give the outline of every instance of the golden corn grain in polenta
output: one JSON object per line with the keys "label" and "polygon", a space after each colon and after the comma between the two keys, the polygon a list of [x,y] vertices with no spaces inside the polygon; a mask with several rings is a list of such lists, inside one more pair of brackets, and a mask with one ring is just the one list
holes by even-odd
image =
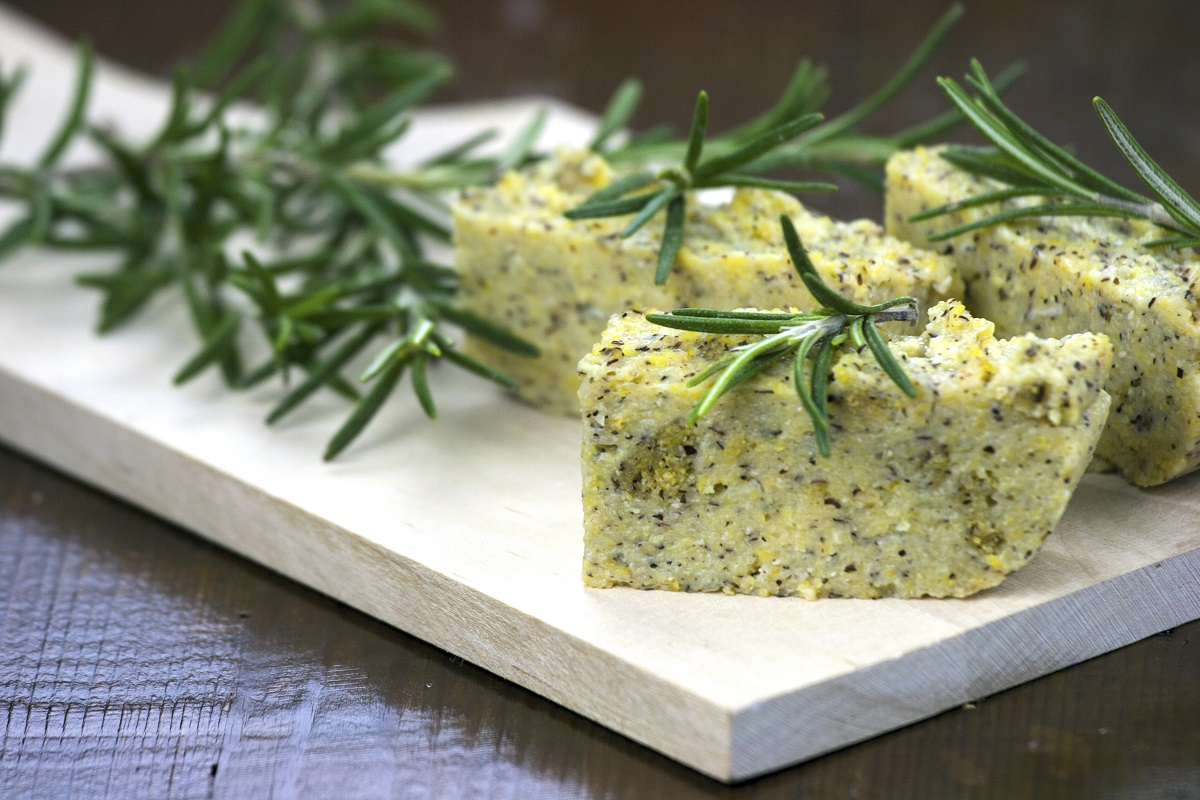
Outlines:
{"label": "golden corn grain in polenta", "polygon": [[655,286],[653,280],[663,226],[661,217],[625,240],[619,235],[629,218],[569,221],[562,214],[614,178],[612,169],[602,158],[584,153],[562,153],[523,172],[509,173],[495,187],[466,190],[454,207],[455,257],[465,307],[542,346],[541,358],[530,359],[505,353],[476,340],[468,343],[469,351],[517,379],[521,398],[550,411],[577,414],[577,363],[597,340],[610,315],[636,306],[670,308],[685,306],[813,306],[813,301],[789,261],[780,236],[779,216],[786,213],[793,219],[818,271],[832,288],[854,301],[872,303],[900,295],[914,296],[923,307],[962,292],[950,260],[888,237],[871,221],[840,223],[809,212],[789,195],[765,190],[739,190],[725,206],[689,202],[686,237],[666,286]]}
{"label": "golden corn grain in polenta", "polygon": [[957,301],[932,308],[924,334],[894,339],[889,346],[919,391],[915,400],[902,394],[868,353],[845,348],[834,365],[829,391],[832,456],[818,456],[809,418],[797,401],[790,362],[779,362],[727,394],[693,427],[684,420],[705,387],[686,387],[689,376],[750,338],[673,331],[648,323],[638,311],[614,317],[599,344],[580,362],[583,423],[584,582],[589,585],[776,595],[867,597],[965,596],[994,585],[1028,562],[1057,523],[1091,456],[1108,412],[1109,398],[1101,387],[1112,357],[1104,335],[1081,334],[1058,340],[1025,336],[996,341],[991,322],[971,318]]}
{"label": "golden corn grain in polenta", "polygon": [[[1044,336],[1061,336],[1080,331],[1105,332],[1114,343],[1114,364],[1106,387],[1113,397],[1113,409],[1096,454],[1118,468],[1129,482],[1143,486],[1159,484],[1200,467],[1200,312],[1195,289],[1200,277],[1200,258],[1165,248],[1149,250],[1140,243],[1163,236],[1162,230],[1138,221],[1091,218],[1045,217],[1010,223],[959,236],[937,246],[953,256],[966,283],[965,302],[972,313],[994,321],[999,335],[1009,336],[1028,331]],[[914,213],[996,188],[993,182],[969,175],[940,158],[938,149],[920,149],[895,155],[888,166],[886,219],[889,233],[926,246],[928,235],[997,211],[995,207],[965,210],[916,224],[907,220]]]}

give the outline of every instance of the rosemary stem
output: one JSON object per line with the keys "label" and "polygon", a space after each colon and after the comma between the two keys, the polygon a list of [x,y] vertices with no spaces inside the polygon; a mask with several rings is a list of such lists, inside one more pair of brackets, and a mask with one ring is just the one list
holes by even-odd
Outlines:
{"label": "rosemary stem", "polygon": [[876,322],[880,322],[901,321],[911,323],[917,322],[919,317],[917,307],[915,303],[892,308],[877,312],[873,315]]}
{"label": "rosemary stem", "polygon": [[785,328],[777,335],[783,341],[794,344],[805,338],[813,337],[820,339],[833,335],[848,325],[849,321],[845,315],[839,314],[834,314],[826,317]]}
{"label": "rosemary stem", "polygon": [[1191,232],[1180,226],[1178,222],[1170,215],[1161,203],[1139,203],[1105,195],[1096,195],[1096,202],[1103,205],[1126,211],[1131,215],[1143,218],[1161,227],[1167,228],[1182,233]]}
{"label": "rosemary stem", "polygon": [[422,189],[427,187],[429,182],[417,173],[400,171],[377,163],[357,162],[346,167],[345,172],[347,177],[360,182],[385,187],[395,187],[413,189]]}

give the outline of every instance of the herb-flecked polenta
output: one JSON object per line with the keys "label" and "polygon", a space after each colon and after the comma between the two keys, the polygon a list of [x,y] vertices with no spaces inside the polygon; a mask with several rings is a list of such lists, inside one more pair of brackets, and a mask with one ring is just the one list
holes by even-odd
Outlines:
{"label": "herb-flecked polenta", "polygon": [[[1000,336],[1030,331],[1044,336],[1060,336],[1079,331],[1103,332],[1111,338],[1116,353],[1107,388],[1113,397],[1113,409],[1096,454],[1117,467],[1128,481],[1143,486],[1159,484],[1200,467],[1200,308],[1196,296],[1200,259],[1165,248],[1149,250],[1140,243],[1163,235],[1163,231],[1140,221],[1092,218],[1047,217],[999,225],[957,237],[939,245],[954,257],[966,283],[965,302],[973,313],[994,321]],[[886,219],[889,232],[921,245],[929,234],[993,213],[997,208],[970,209],[922,222],[908,222],[913,213],[996,188],[993,182],[967,174],[940,158],[937,149],[920,149],[895,155],[888,166]]]}
{"label": "herb-flecked polenta", "polygon": [[950,260],[884,235],[880,226],[868,221],[842,223],[808,212],[793,197],[773,191],[742,190],[723,206],[688,203],[687,235],[665,287],[652,282],[664,224],[660,218],[625,240],[619,236],[627,218],[568,221],[562,214],[614,179],[614,172],[602,158],[584,153],[561,153],[526,171],[508,173],[495,187],[466,190],[454,207],[455,257],[465,307],[540,345],[543,354],[537,360],[515,356],[478,341],[469,342],[469,351],[517,379],[521,398],[555,413],[577,414],[577,361],[592,348],[611,315],[633,307],[715,306],[810,307],[814,304],[787,257],[780,235],[779,216],[792,217],[818,271],[829,285],[844,296],[865,304],[901,295],[914,296],[923,307],[961,292],[961,284]]}
{"label": "herb-flecked polenta", "polygon": [[1111,345],[1104,335],[1082,334],[1058,340],[1024,336],[997,341],[991,322],[972,318],[957,301],[937,305],[923,334],[894,339],[889,346],[919,391],[916,400],[902,394],[869,354],[844,347],[835,363],[829,390],[832,456],[818,456],[810,419],[796,400],[790,363],[780,362],[727,394],[693,427],[684,420],[705,386],[686,387],[689,376],[750,338],[675,331],[649,324],[637,310],[614,317],[593,351],[580,362],[583,427],[584,582],[590,585],[776,595],[870,597],[965,596],[997,584],[1031,559],[1059,519],[1089,461],[1107,414],[1110,399],[1101,387],[1111,363]]}

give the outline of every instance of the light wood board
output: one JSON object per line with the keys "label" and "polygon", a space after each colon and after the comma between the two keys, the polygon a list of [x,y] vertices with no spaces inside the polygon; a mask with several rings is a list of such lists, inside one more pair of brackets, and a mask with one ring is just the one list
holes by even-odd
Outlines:
{"label": "light wood board", "polygon": [[[321,447],[347,411],[340,400],[323,398],[274,431],[261,424],[279,389],[231,395],[212,376],[175,390],[169,380],[194,347],[185,323],[170,303],[158,304],[126,330],[100,339],[91,334],[96,297],[72,285],[72,274],[104,262],[32,252],[0,267],[0,440],[339,600],[438,645],[718,779],[738,780],[778,769],[1091,657],[1200,616],[1200,479],[1189,477],[1152,491],[1139,491],[1110,476],[1088,476],[1042,555],[1000,588],[968,600],[879,601],[782,599],[586,589],[580,582],[579,423],[540,415],[465,375],[435,375],[442,418],[429,425],[409,397],[393,403],[356,446],[334,465],[320,462]],[[49,137],[70,91],[72,59],[61,43],[0,8],[0,62],[27,61],[34,74],[9,124],[3,157],[29,158]],[[161,87],[106,65],[92,113],[137,136],[155,128],[166,98]],[[512,131],[537,103],[522,101],[422,112],[412,135],[421,150],[494,123]],[[587,116],[556,104],[547,141],[581,141],[591,123]]]}

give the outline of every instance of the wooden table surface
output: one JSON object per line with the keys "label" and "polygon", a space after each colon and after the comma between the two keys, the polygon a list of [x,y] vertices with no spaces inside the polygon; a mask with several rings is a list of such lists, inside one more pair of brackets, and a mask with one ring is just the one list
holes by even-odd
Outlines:
{"label": "wooden table surface", "polygon": [[[722,786],[473,666],[318,595],[14,453],[0,451],[0,797],[373,797],[1200,798],[1200,621],[960,709],[745,785]],[[432,41],[459,64],[459,82],[440,97],[446,101],[542,92],[597,110],[622,76],[639,74],[648,89],[637,122],[685,125],[697,89],[710,91],[714,130],[769,106],[799,57],[807,55],[832,67],[835,112],[885,80],[944,7],[918,1],[878,16],[864,3],[759,3],[508,0],[500,2],[439,1],[445,30]],[[1089,108],[1093,94],[1109,100],[1147,147],[1186,186],[1200,188],[1200,55],[1193,44],[1200,10],[1193,2],[975,2],[935,63],[941,74],[958,75],[973,54],[994,70],[1018,58],[1031,70],[1009,98],[1034,123],[1113,174],[1126,175]],[[229,2],[21,0],[12,4],[70,36],[88,33],[102,53],[158,75],[195,51],[219,21]],[[919,119],[943,106],[929,77],[879,120],[880,130]],[[838,214],[880,216],[880,200],[855,190],[822,204]]]}

